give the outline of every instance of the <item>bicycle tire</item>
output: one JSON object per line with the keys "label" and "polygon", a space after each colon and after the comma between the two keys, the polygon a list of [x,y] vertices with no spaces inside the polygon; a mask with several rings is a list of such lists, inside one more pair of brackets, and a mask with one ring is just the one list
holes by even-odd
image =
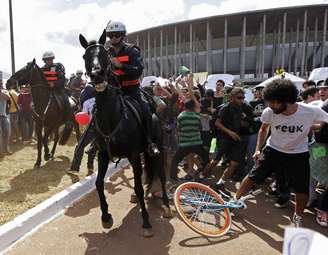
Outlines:
{"label": "bicycle tire", "polygon": [[[174,196],[174,203],[177,211],[180,217],[187,226],[199,234],[206,237],[219,237],[225,234],[229,231],[231,224],[231,217],[230,212],[228,208],[224,208],[220,210],[207,211],[206,208],[210,203],[217,203],[223,205],[224,203],[223,199],[212,189],[209,187],[200,183],[192,182],[187,182],[180,185],[176,190]],[[198,219],[199,213],[204,213],[208,215],[207,219],[210,219],[205,221],[205,216],[200,220]],[[192,204],[191,200],[185,199],[187,195],[191,199],[193,199],[194,203],[200,203],[201,205],[196,208],[198,205]],[[186,210],[190,210],[194,211],[198,210],[198,212],[193,213],[190,218],[190,213]],[[202,201],[205,197],[207,201]],[[210,222],[214,218],[214,223]],[[193,215],[196,214],[196,217]]]}

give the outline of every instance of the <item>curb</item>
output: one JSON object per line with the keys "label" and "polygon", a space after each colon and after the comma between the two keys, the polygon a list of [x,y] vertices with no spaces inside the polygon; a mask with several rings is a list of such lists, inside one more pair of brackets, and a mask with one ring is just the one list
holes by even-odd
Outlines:
{"label": "curb", "polygon": [[[66,208],[79,200],[87,194],[91,192],[95,189],[95,184],[97,173],[95,173],[74,184],[60,192],[15,218],[11,221],[1,226],[0,227],[0,254],[10,248],[18,241],[23,238],[32,231],[35,230],[43,224],[51,220],[61,213]],[[125,167],[129,165],[128,161],[125,159],[120,162],[116,169],[114,164],[110,164],[106,174],[106,178],[111,176],[120,171]]]}

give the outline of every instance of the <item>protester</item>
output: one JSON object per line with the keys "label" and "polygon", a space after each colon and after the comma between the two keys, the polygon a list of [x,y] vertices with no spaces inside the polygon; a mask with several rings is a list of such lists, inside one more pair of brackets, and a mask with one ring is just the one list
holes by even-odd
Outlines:
{"label": "protester", "polygon": [[3,86],[3,82],[4,81],[0,80],[0,157],[2,157],[6,154],[8,155],[12,154],[12,152],[9,147],[10,133],[10,122],[8,113],[9,113],[10,102],[10,98],[9,93]]}
{"label": "protester", "polygon": [[21,136],[20,132],[19,123],[19,117],[18,96],[18,83],[16,80],[10,79],[8,80],[7,81],[6,86],[8,90],[10,98],[10,103],[9,114],[10,118],[11,134],[11,142],[18,142]]}
{"label": "protester", "polygon": [[[269,83],[264,90],[264,98],[268,105],[261,116],[262,124],[258,137],[256,151],[253,158],[256,160],[256,165],[242,183],[236,194],[236,199],[238,199],[252,188],[255,183],[260,184],[277,169],[280,169],[285,175],[289,186],[294,189],[296,197],[295,202],[295,210],[292,220],[296,227],[301,227],[303,224],[303,214],[307,201],[308,197],[310,170],[309,159],[308,138],[308,134],[313,124],[319,122],[328,122],[328,114],[318,107],[310,106],[300,103],[296,103],[298,95],[298,91],[296,87],[290,80],[280,79],[276,79]],[[267,141],[265,140],[270,129],[271,135]]]}
{"label": "protester", "polygon": [[32,116],[32,98],[30,86],[26,85],[22,85],[24,86],[21,86],[21,92],[18,97],[17,103],[20,109],[20,122],[22,134],[22,138],[23,144],[26,144],[30,142],[32,138],[33,132],[34,124]]}

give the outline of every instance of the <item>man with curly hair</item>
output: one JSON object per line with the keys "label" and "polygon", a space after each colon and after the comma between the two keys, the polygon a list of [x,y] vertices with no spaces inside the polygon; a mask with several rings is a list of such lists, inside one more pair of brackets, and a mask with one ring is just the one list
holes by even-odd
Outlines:
{"label": "man with curly hair", "polygon": [[[260,184],[276,170],[284,175],[290,188],[294,190],[296,195],[295,200],[295,210],[292,221],[296,227],[301,227],[303,222],[303,213],[308,197],[310,170],[309,161],[308,138],[308,134],[313,124],[320,122],[324,122],[328,123],[328,114],[318,107],[297,103],[298,91],[296,87],[290,80],[282,79],[276,79],[267,85],[263,92],[264,99],[267,103],[268,107],[263,112],[261,118],[262,124],[258,136],[256,150],[253,156],[256,164],[249,174],[244,179],[239,189],[236,194],[236,199],[238,199],[250,190],[254,184]],[[269,130],[271,131],[270,137],[266,140]]]}

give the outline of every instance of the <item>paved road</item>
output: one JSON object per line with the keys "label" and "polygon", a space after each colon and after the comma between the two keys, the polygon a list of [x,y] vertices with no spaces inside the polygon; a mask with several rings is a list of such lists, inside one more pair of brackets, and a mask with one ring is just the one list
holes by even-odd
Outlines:
{"label": "paved road", "polygon": [[[193,232],[177,217],[168,220],[161,217],[160,201],[152,200],[148,206],[155,235],[152,239],[146,239],[142,236],[141,221],[138,206],[128,202],[132,191],[132,179],[131,170],[126,169],[113,179],[112,183],[107,184],[107,198],[110,204],[110,211],[114,218],[114,225],[111,230],[103,231],[100,220],[100,211],[98,207],[98,198],[96,192],[91,193],[75,205],[67,210],[64,215],[60,216],[17,244],[8,254],[14,255],[19,254],[72,254],[76,255],[83,254],[118,254],[122,255],[141,254],[145,255],[188,254],[196,255],[201,254],[217,255],[230,254],[236,255],[241,254],[245,255],[252,254],[281,254],[284,230],[286,226],[290,225],[289,217],[292,213],[292,206],[285,209],[277,209],[273,207],[273,202],[264,195],[260,195],[255,199],[248,202],[249,208],[233,219],[233,225],[230,232],[226,236],[216,239],[206,239]],[[319,227],[314,223],[313,216],[308,212],[304,222],[307,226],[328,236],[328,230]]]}

